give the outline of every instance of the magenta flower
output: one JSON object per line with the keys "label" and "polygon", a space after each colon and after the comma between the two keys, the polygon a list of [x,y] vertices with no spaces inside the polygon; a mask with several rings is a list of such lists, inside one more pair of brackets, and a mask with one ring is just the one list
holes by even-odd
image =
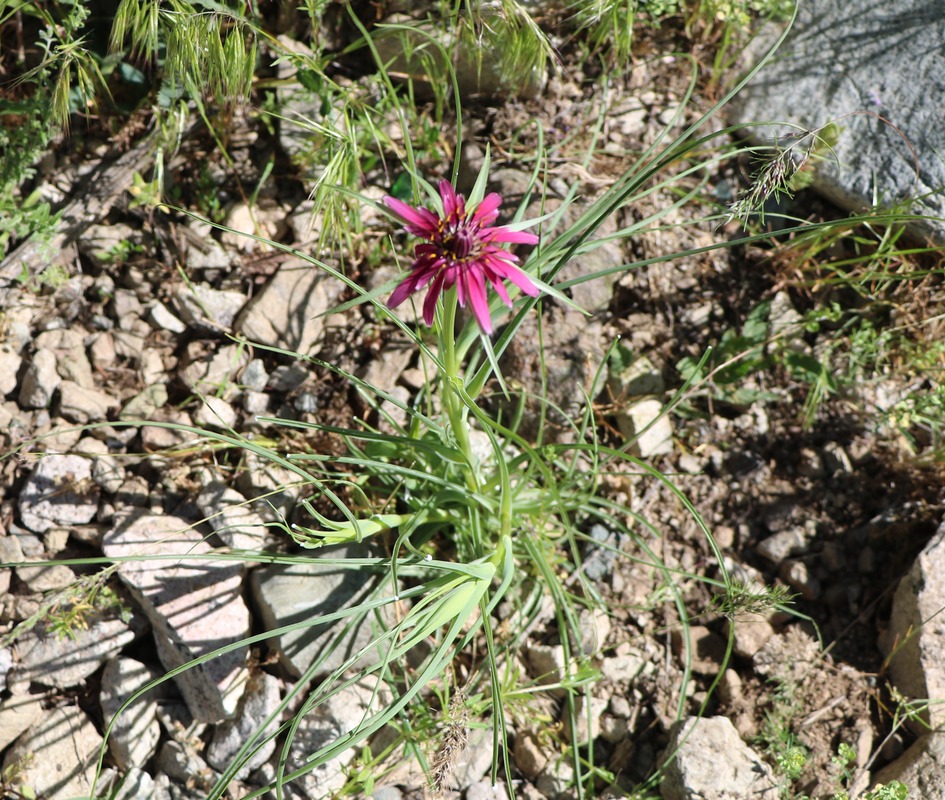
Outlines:
{"label": "magenta flower", "polygon": [[535,244],[538,240],[537,235],[492,225],[497,218],[501,197],[496,193],[488,194],[474,209],[467,209],[464,196],[457,193],[448,181],[441,180],[438,187],[443,206],[442,217],[423,207],[413,207],[390,196],[384,197],[384,202],[404,223],[406,231],[425,240],[415,246],[415,260],[411,272],[395,289],[388,301],[388,308],[394,309],[415,292],[430,284],[423,306],[423,317],[426,325],[432,325],[436,303],[442,291],[456,285],[459,305],[465,307],[467,300],[480,327],[487,334],[493,333],[486,288],[487,280],[508,307],[513,307],[503,281],[508,280],[529,296],[537,296],[539,291],[530,278],[513,264],[519,259],[495,243],[512,243]]}

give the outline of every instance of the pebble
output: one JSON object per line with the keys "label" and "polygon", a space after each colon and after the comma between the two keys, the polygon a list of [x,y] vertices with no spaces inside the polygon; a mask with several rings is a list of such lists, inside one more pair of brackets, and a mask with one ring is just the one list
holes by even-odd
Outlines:
{"label": "pebble", "polygon": [[691,659],[691,666],[694,672],[705,675],[715,675],[721,667],[726,649],[726,642],[722,637],[703,626],[694,625],[689,626],[688,631],[681,629],[674,629],[671,635],[672,648],[675,655],[682,661],[688,657],[685,645],[687,633],[688,633],[689,650],[688,655]]}
{"label": "pebble", "polygon": [[173,293],[173,298],[183,321],[188,326],[197,330],[226,331],[231,330],[237,315],[246,303],[246,297],[240,292],[217,290],[206,284],[201,283],[178,286]]}
{"label": "pebble", "polygon": [[810,536],[804,527],[793,527],[774,534],[762,540],[754,547],[757,554],[775,564],[780,563],[789,557],[803,555],[809,550]]}
{"label": "pebble", "polygon": [[106,419],[110,411],[118,408],[119,400],[100,390],[84,387],[70,380],[63,380],[60,385],[60,401],[59,408],[64,417],[74,422],[85,424]]}
{"label": "pebble", "polygon": [[622,435],[628,440],[633,440],[629,450],[638,457],[645,458],[673,453],[673,428],[669,413],[665,413],[661,402],[654,399],[642,399],[626,406],[617,417],[617,423]]}
{"label": "pebble", "polygon": [[0,396],[6,396],[12,394],[18,385],[17,378],[22,362],[22,357],[12,348],[8,345],[2,345],[0,348]]}
{"label": "pebble", "polygon": [[267,530],[265,522],[253,509],[250,503],[236,490],[228,487],[220,481],[212,481],[202,489],[196,500],[198,507],[218,536],[228,547],[238,550],[263,550],[267,542]]}
{"label": "pebble", "polygon": [[48,408],[56,391],[59,387],[61,379],[56,369],[56,356],[52,351],[42,349],[35,352],[23,377],[18,399],[21,406],[28,408]]}
{"label": "pebble", "polygon": [[798,560],[789,560],[782,562],[778,575],[791,587],[798,592],[802,598],[809,601],[817,599],[821,593],[821,586],[819,581],[812,573],[806,562]]}
{"label": "pebble", "polygon": [[[242,762],[236,777],[243,780],[250,772],[266,763],[276,748],[276,736],[280,723],[280,716],[276,714],[280,701],[281,682],[274,676],[257,671],[250,678],[233,718],[222,722],[216,726],[206,752],[206,759],[211,766],[220,771],[225,770],[245,745],[250,745],[251,749]],[[266,728],[259,730],[266,719],[270,719]]]}
{"label": "pebble", "polygon": [[240,377],[240,382],[245,389],[255,392],[261,392],[265,389],[269,379],[269,374],[266,370],[264,362],[260,359],[252,359],[246,366]]}
{"label": "pebble", "polygon": [[[289,747],[287,768],[291,770],[307,765],[314,754],[353,730],[368,717],[384,708],[391,700],[390,695],[383,685],[374,685],[365,682],[348,685],[327,696],[305,715],[298,726]],[[320,797],[329,796],[344,786],[347,781],[345,768],[357,754],[357,750],[349,748],[308,772],[297,781],[296,788],[308,797]]]}
{"label": "pebble", "polygon": [[237,422],[237,414],[232,405],[220,398],[212,395],[203,397],[203,402],[198,408],[194,416],[194,422],[198,427],[225,431],[233,429]]}
{"label": "pebble", "polygon": [[183,334],[187,329],[186,324],[176,316],[162,303],[158,302],[154,302],[151,306],[148,312],[148,320],[156,330],[165,330],[177,334]]}
{"label": "pebble", "polygon": [[74,455],[51,454],[42,458],[31,473],[19,495],[19,509],[22,522],[33,533],[42,533],[55,526],[82,525],[93,520],[97,512],[100,490],[92,480],[92,463],[90,459]]}
{"label": "pebble", "polygon": [[43,715],[43,695],[20,694],[8,697],[0,702],[0,751],[5,749],[36,722]]}
{"label": "pebble", "polygon": [[732,723],[726,717],[691,717],[676,723],[670,731],[670,740],[664,755],[673,757],[664,765],[664,778],[660,785],[662,800],[690,800],[695,797],[742,798],[750,797],[754,800],[777,800],[780,796],[771,768],[742,741]]}

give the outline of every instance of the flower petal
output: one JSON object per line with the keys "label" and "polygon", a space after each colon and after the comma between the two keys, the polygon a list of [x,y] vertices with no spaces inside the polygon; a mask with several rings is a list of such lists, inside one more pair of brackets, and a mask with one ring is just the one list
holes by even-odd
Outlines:
{"label": "flower petal", "polygon": [[385,196],[383,201],[393,213],[403,221],[410,233],[427,239],[437,231],[438,217],[426,208],[420,207],[416,208],[393,197]]}
{"label": "flower petal", "polygon": [[483,270],[478,264],[470,264],[465,272],[464,277],[472,311],[481,329],[487,334],[491,334],[493,331],[490,313],[486,293]]}
{"label": "flower petal", "polygon": [[539,241],[539,237],[535,234],[524,231],[514,231],[502,226],[497,227],[480,229],[479,235],[483,241],[492,242],[500,242],[530,244],[535,244]]}
{"label": "flower petal", "polygon": [[458,195],[450,182],[445,180],[441,180],[438,186],[443,203],[444,209],[444,216],[448,219],[455,216],[464,204],[462,196]]}
{"label": "flower petal", "polygon": [[497,210],[501,202],[501,198],[499,194],[495,193],[489,193],[480,203],[476,208],[472,218],[482,226],[486,226],[494,222],[498,215]]}
{"label": "flower petal", "polygon": [[512,282],[524,293],[533,297],[538,296],[539,290],[525,273],[517,267],[506,262],[497,260],[495,261],[490,261],[490,267],[501,277]]}
{"label": "flower petal", "polygon": [[424,323],[430,328],[433,324],[436,304],[443,287],[444,276],[444,272],[440,270],[429,289],[423,304],[423,315]]}

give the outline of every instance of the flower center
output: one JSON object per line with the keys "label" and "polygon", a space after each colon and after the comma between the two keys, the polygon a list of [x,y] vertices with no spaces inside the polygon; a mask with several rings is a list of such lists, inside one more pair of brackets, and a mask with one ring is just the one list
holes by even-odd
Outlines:
{"label": "flower center", "polygon": [[442,242],[444,248],[454,257],[458,260],[466,259],[472,252],[476,243],[475,233],[470,228],[464,224],[460,224],[451,230],[447,230]]}

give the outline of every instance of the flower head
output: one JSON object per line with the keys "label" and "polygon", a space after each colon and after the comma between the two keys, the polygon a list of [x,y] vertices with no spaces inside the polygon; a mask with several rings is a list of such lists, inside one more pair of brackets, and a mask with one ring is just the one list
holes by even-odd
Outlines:
{"label": "flower head", "polygon": [[456,285],[459,306],[465,307],[467,300],[480,327],[487,334],[493,333],[486,288],[487,281],[508,307],[512,306],[504,281],[510,281],[526,294],[537,297],[538,289],[527,275],[513,264],[519,259],[496,243],[536,244],[539,238],[533,234],[492,225],[497,218],[501,197],[496,193],[488,194],[475,208],[467,209],[464,196],[457,193],[448,181],[442,180],[438,187],[443,207],[442,217],[424,207],[413,207],[393,197],[385,197],[384,201],[391,211],[404,222],[406,231],[424,240],[416,245],[414,262],[411,272],[395,289],[387,304],[389,308],[395,308],[411,295],[429,284],[429,289],[423,305],[423,319],[428,326],[432,325],[436,303],[442,291]]}

